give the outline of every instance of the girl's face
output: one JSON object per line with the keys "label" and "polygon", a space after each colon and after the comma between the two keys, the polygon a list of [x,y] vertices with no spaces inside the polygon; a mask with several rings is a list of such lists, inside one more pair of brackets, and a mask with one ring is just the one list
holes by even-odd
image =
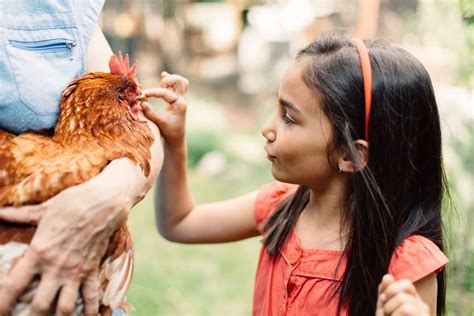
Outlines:
{"label": "girl's face", "polygon": [[265,147],[268,159],[272,161],[272,175],[279,181],[303,185],[313,188],[322,186],[335,175],[339,172],[334,164],[329,163],[327,155],[327,147],[332,137],[332,126],[321,107],[321,102],[307,86],[302,79],[303,73],[308,61],[303,59],[297,61],[289,67],[281,83],[278,94],[278,103],[276,111],[269,121],[262,130],[262,134],[267,140]]}

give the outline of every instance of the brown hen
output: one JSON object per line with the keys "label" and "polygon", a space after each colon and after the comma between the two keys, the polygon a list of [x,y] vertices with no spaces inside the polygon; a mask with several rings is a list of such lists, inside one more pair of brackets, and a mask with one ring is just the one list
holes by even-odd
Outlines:
{"label": "brown hen", "polygon": [[[153,135],[146,122],[136,119],[139,109],[138,98],[141,92],[136,76],[136,61],[130,69],[128,58],[123,59],[120,52],[118,56],[112,56],[109,63],[111,73],[98,72],[85,74],[71,82],[63,92],[60,103],[60,113],[53,135],[29,132],[16,136],[0,129],[0,206],[18,206],[41,203],[67,188],[84,182],[100,173],[110,161],[124,157],[129,158],[140,166],[147,177],[150,171],[150,148],[154,140]],[[130,283],[133,266],[133,258],[131,237],[127,227],[123,226],[113,234],[101,263],[99,278],[101,288],[100,299],[102,314],[110,314],[112,309],[119,307],[126,309],[124,298]],[[0,222],[0,283],[30,242],[36,227],[5,222]],[[28,314],[32,294],[37,284],[32,284],[16,305],[13,314]],[[81,313],[81,298],[79,300],[75,313]]]}

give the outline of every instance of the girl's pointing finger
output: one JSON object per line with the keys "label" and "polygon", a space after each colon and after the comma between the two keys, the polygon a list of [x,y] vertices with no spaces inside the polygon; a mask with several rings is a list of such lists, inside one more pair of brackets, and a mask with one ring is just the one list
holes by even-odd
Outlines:
{"label": "girl's pointing finger", "polygon": [[161,98],[167,102],[167,103],[172,104],[177,101],[178,97],[176,94],[168,89],[162,88],[150,88],[152,89],[147,89],[142,92],[145,97],[152,97]]}

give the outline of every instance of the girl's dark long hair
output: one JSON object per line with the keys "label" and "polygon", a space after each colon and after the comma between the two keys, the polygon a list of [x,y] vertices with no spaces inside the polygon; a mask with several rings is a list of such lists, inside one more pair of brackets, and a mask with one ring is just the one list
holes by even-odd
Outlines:
{"label": "girl's dark long hair", "polygon": [[[397,246],[406,238],[414,234],[423,236],[434,242],[443,252],[444,246],[441,210],[443,195],[447,189],[442,160],[441,135],[439,115],[430,77],[420,62],[404,50],[380,41],[365,41],[369,54],[373,72],[372,107],[369,128],[369,157],[366,167],[352,175],[348,185],[343,219],[349,228],[348,241],[344,252],[347,260],[342,282],[337,290],[339,297],[339,311],[343,306],[348,308],[349,315],[375,315],[378,283],[388,270],[391,257]],[[364,138],[364,102],[363,81],[358,52],[350,39],[332,34],[311,44],[299,52],[297,59],[309,60],[303,79],[308,86],[322,102],[323,109],[333,126],[333,137],[328,155],[333,150],[344,150],[356,164],[359,156],[354,145],[355,140]],[[267,234],[264,240],[267,252],[276,256],[309,199],[309,189],[301,185],[293,197],[281,204],[265,225]],[[437,314],[443,316],[445,309],[445,270],[437,274],[438,287]]]}

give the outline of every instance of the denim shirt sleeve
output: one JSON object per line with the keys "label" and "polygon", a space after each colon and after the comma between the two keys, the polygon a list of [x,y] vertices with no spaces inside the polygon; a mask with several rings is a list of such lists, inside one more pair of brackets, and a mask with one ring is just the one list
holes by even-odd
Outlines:
{"label": "denim shirt sleeve", "polygon": [[42,1],[20,0],[0,0],[0,69],[0,128],[17,134],[29,130],[38,130],[54,128],[59,112],[59,100],[62,92],[70,81],[85,72],[86,49],[93,29],[96,23],[104,1],[94,0],[54,0]]}

